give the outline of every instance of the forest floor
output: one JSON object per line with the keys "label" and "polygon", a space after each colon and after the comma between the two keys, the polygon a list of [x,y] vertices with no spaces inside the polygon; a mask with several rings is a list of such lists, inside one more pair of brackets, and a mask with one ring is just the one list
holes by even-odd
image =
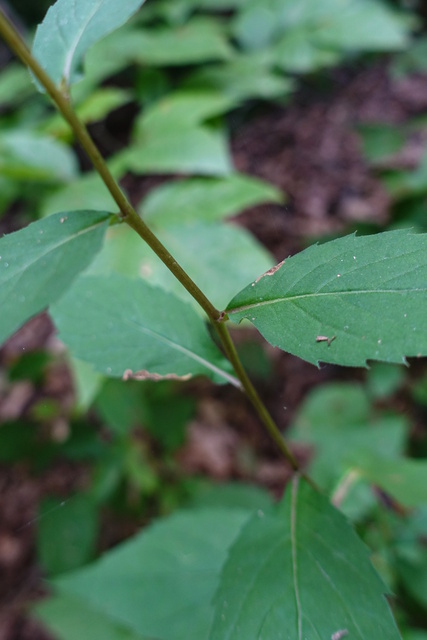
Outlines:
{"label": "forest floor", "polygon": [[[386,62],[335,70],[322,84],[306,82],[286,107],[259,107],[243,122],[231,119],[233,157],[237,169],[272,182],[287,194],[287,204],[258,206],[236,217],[236,223],[246,225],[279,261],[302,249],[317,238],[337,235],[357,229],[359,224],[387,225],[390,206],[390,197],[364,160],[356,127],[362,123],[383,122],[398,126],[411,117],[427,112],[427,77],[419,75],[396,80],[391,77]],[[37,529],[37,508],[43,496],[55,494],[65,498],[88,483],[88,469],[83,465],[59,460],[54,466],[35,475],[26,464],[0,465],[0,640],[47,640],[51,637],[24,612],[27,605],[44,594],[43,577],[35,558],[35,537]],[[278,455],[245,401],[236,390],[195,381],[188,388],[198,396],[198,415],[189,427],[187,443],[177,456],[183,469],[187,474],[204,474],[218,481],[241,479],[259,483],[279,496],[289,476],[289,469]],[[45,314],[32,320],[7,342],[0,352],[0,421],[24,419],[39,397],[56,399],[66,415],[74,401],[70,374],[60,361],[51,366],[41,388],[22,380],[10,386],[4,395],[1,383],[1,372],[18,354],[43,349],[53,351],[57,348],[52,326]],[[334,379],[360,380],[364,374],[361,370],[345,370],[332,366],[316,367],[266,346],[266,351],[272,363],[273,375],[255,382],[280,428],[286,429],[302,399],[313,386]],[[110,519],[103,531],[100,549],[109,547],[135,532],[134,522]],[[406,166],[416,165],[424,146],[415,139],[405,150],[401,162]],[[136,202],[150,185],[150,180],[128,178],[126,184]],[[243,471],[239,453],[243,449],[257,451],[257,464],[253,471]],[[245,341],[247,333],[238,331],[238,341]],[[309,454],[302,450],[295,452],[303,459]],[[61,433],[61,419],[56,429]]]}

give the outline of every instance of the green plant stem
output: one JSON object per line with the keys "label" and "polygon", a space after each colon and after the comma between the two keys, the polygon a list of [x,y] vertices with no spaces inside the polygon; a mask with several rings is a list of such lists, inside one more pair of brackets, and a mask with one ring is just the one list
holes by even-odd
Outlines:
{"label": "green plant stem", "polygon": [[76,138],[90,159],[117,205],[122,219],[144,240],[202,308],[215,327],[225,351],[245,391],[273,440],[294,469],[298,470],[298,463],[284,441],[279,430],[248,377],[241,363],[227,328],[219,320],[223,319],[223,315],[209,300],[140,217],[121,190],[84,124],[79,119],[69,101],[68,96],[59,89],[33,56],[23,40],[1,9],[0,12],[0,34],[15,54],[30,70],[49,95],[64,118],[70,126]]}
{"label": "green plant stem", "polygon": [[50,96],[60,112],[71,128],[76,138],[90,159],[94,167],[99,174],[117,205],[122,219],[138,233],[203,309],[211,320],[217,320],[221,314],[207,298],[140,217],[125,196],[110,171],[105,161],[84,125],[77,116],[67,97],[58,88],[33,56],[19,34],[14,28],[1,10],[0,12],[0,33],[4,39],[17,56],[32,72],[35,77]]}
{"label": "green plant stem", "polygon": [[270,436],[284,456],[289,462],[294,470],[299,470],[299,464],[284,440],[280,431],[259,396],[248,376],[238,356],[235,346],[225,325],[217,322],[217,330],[227,356],[232,364],[237,376],[241,382],[246,394],[252,403],[265,426]]}

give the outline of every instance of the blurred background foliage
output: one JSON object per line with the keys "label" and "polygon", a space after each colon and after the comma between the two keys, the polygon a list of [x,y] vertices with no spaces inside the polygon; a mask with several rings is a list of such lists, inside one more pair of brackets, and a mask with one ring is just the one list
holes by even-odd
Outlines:
{"label": "blurred background foliage", "polygon": [[[324,238],[356,230],[360,233],[403,227],[427,231],[427,99],[417,83],[427,80],[427,43],[424,2],[353,0],[343,12],[339,0],[294,2],[290,0],[149,0],[131,22],[93,47],[86,59],[84,78],[72,89],[72,100],[108,159],[110,168],[140,212],[217,306],[222,306],[243,286],[281,259],[274,240],[263,244],[269,219],[292,215],[292,225],[301,224],[293,192],[285,193],[272,168],[270,176],[238,169],[256,165],[258,147],[248,146],[252,161],[240,159],[234,140],[242,129],[256,130],[258,120],[317,100],[328,102],[337,84],[379,67],[385,82],[420,91],[419,106],[390,118],[384,103],[384,119],[354,120],[352,130],[360,144],[358,160],[382,192],[383,217],[359,207],[345,223],[325,225]],[[2,535],[17,536],[28,553],[17,570],[7,574],[13,592],[36,562],[41,575],[52,577],[83,566],[155,518],[185,505],[196,509],[206,505],[257,506],[280,494],[289,472],[259,431],[246,405],[234,390],[214,389],[206,382],[136,382],[105,378],[63,351],[47,318],[40,315],[3,346],[0,355],[0,476],[33,479],[33,497],[19,515],[9,515]],[[372,549],[376,567],[396,597],[395,610],[406,640],[426,640],[427,615],[426,514],[427,496],[411,467],[402,477],[410,508],[392,490],[381,491],[367,468],[362,473],[360,460],[384,456],[393,463],[427,458],[427,374],[423,361],[412,362],[410,369],[374,363],[368,371],[346,372],[330,367],[316,378],[307,366],[287,365],[246,330],[236,332],[241,357],[315,479],[343,510]],[[0,79],[0,231],[6,234],[38,218],[65,209],[116,209],[109,195],[75,144],[71,133],[44,98],[36,93],[27,73],[3,51]],[[171,290],[187,300],[187,295],[146,247],[128,229],[111,229],[106,245],[90,272],[124,272]],[[18,17],[18,25],[28,40],[51,2],[16,0],[5,8]],[[43,619],[65,637],[60,603],[40,609]],[[303,228],[286,248],[294,252],[313,239],[313,224]],[[238,214],[250,208],[263,219],[256,223]],[[5,490],[5,505],[15,499]],[[298,389],[292,396],[292,377]]]}

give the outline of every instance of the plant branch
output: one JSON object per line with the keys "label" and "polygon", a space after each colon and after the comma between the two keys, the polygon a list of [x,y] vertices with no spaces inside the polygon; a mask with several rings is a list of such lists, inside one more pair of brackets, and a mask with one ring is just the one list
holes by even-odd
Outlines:
{"label": "plant branch", "polygon": [[231,339],[229,332],[224,324],[220,323],[216,323],[216,328],[219,335],[227,356],[231,363],[248,397],[253,405],[271,437],[281,452],[291,465],[294,470],[299,470],[299,464],[283,438],[281,433],[259,396],[242,365],[234,344]]}
{"label": "plant branch", "polygon": [[70,103],[68,96],[59,89],[33,56],[18,32],[0,8],[0,34],[15,54],[30,70],[49,95],[59,111],[70,126],[76,138],[90,159],[94,167],[102,179],[118,207],[121,219],[137,232],[202,308],[214,325],[226,353],[245,391],[270,435],[282,453],[292,466],[294,470],[298,470],[298,463],[284,441],[280,432],[247,375],[240,360],[227,328],[221,322],[225,317],[209,300],[140,217],[122,191],[85,126],[79,119]]}

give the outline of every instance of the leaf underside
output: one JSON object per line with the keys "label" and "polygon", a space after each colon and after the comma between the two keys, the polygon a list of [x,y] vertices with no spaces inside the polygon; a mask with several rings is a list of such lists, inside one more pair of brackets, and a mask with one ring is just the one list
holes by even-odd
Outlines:
{"label": "leaf underside", "polygon": [[118,2],[114,0],[58,0],[48,11],[44,20],[37,29],[33,47],[33,54],[57,86],[63,82],[68,86],[80,79],[79,70],[86,51],[95,43],[106,35],[125,23],[143,4],[144,0],[122,0]]}
{"label": "leaf underside", "polygon": [[[163,640],[201,640],[207,637],[213,614],[212,600],[227,550],[237,535],[241,527],[250,517],[252,510],[240,508],[211,508],[179,512],[145,529],[131,540],[120,545],[93,564],[55,581],[54,586],[60,598],[66,598],[75,616],[80,617],[82,605],[90,614],[90,620],[104,631],[108,630],[116,640],[110,628],[120,625],[122,633],[139,634],[144,638]],[[37,613],[45,623],[58,625],[58,607],[50,608],[42,604],[37,607]],[[66,629],[65,639],[74,640],[76,636]],[[90,640],[98,640],[97,636],[85,636]],[[70,620],[70,614],[67,607],[66,614]],[[105,636],[99,636],[99,640],[104,640]]]}
{"label": "leaf underside", "polygon": [[295,477],[277,512],[264,513],[259,511],[243,529],[231,549],[223,571],[216,597],[216,614],[209,640],[320,640],[346,637],[359,640],[398,640],[400,636],[384,596],[385,587],[370,563],[367,551],[343,515],[334,509],[324,497],[317,493],[304,481]]}
{"label": "leaf underside", "polygon": [[406,356],[427,356],[427,333],[424,328],[427,315],[427,235],[398,230],[370,236],[357,237],[352,235],[320,245],[315,245],[278,265],[241,291],[228,305],[227,312],[231,320],[238,323],[245,318],[252,322],[271,344],[313,363],[325,362],[351,366],[365,366],[368,359],[404,364]]}
{"label": "leaf underside", "polygon": [[0,239],[0,344],[6,339],[28,319],[58,299],[68,288],[77,275],[87,267],[101,247],[103,239],[111,214],[105,212],[75,211],[55,214],[46,219],[32,223],[25,228]]}
{"label": "leaf underside", "polygon": [[80,278],[65,296],[50,309],[61,338],[70,349],[74,356],[92,365],[94,369],[112,377],[131,377],[138,374],[139,378],[148,377],[178,377],[186,379],[195,375],[203,374],[218,382],[237,382],[230,374],[230,366],[210,338],[203,321],[190,306],[173,295],[143,282],[114,274],[103,276],[89,276]]}

